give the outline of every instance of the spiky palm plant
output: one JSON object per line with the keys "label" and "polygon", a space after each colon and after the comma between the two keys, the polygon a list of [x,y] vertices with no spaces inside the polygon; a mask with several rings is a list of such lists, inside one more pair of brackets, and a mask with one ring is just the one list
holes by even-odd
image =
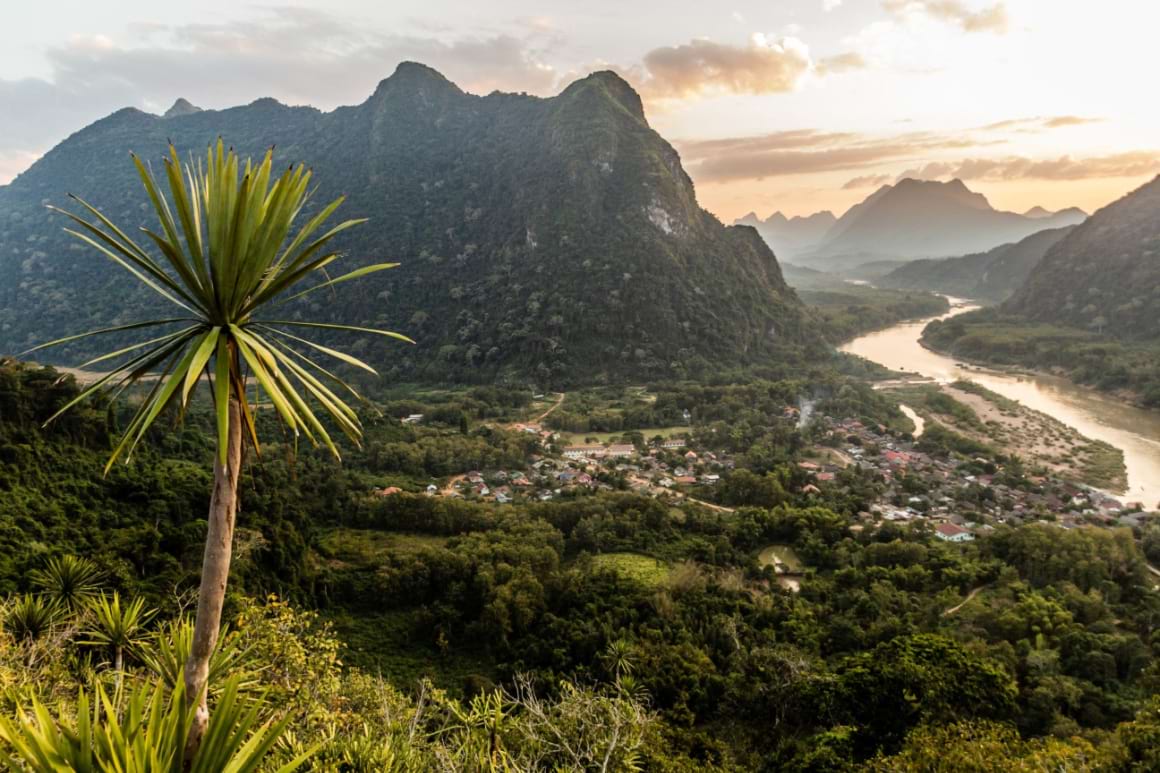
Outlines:
{"label": "spiky palm plant", "polygon": [[[137,656],[168,688],[173,689],[182,681],[182,671],[191,651],[194,631],[192,622],[187,616],[169,621],[147,645],[140,648]],[[228,674],[236,679],[239,690],[248,691],[257,686],[261,672],[267,667],[258,664],[258,655],[254,651],[254,645],[244,645],[236,632],[231,632],[228,626],[222,628],[221,636],[211,658],[208,683],[211,696],[219,692]]]}
{"label": "spiky palm plant", "polygon": [[85,558],[69,555],[51,558],[44,568],[31,571],[30,576],[33,586],[46,596],[69,609],[76,609],[97,594],[103,574],[94,562]]}
{"label": "spiky palm plant", "polygon": [[[362,431],[357,413],[328,385],[332,383],[358,397],[352,388],[312,358],[314,351],[374,374],[374,370],[363,361],[293,333],[289,329],[344,330],[411,340],[394,332],[338,324],[271,318],[269,310],[281,303],[397,265],[388,263],[369,265],[331,279],[323,271],[342,256],[330,247],[335,236],[364,221],[351,219],[320,232],[342,202],[342,197],[321,208],[295,231],[295,221],[309,201],[311,173],[299,164],[275,177],[269,151],[258,165],[242,161],[220,141],[207,152],[205,164],[181,164],[173,146],[164,162],[169,198],[158,186],[149,167],[133,156],[139,176],[160,222],[160,233],[141,228],[157,252],[151,254],[89,203],[73,197],[92,219],[63,211],[76,225],[66,230],[125,269],[177,309],[175,316],[106,328],[53,341],[36,349],[102,334],[163,328],[148,340],[96,357],[80,367],[113,362],[112,370],[89,386],[52,417],[107,389],[115,396],[151,375],[154,380],[110,456],[106,470],[120,458],[128,458],[168,405],[184,409],[197,386],[205,380],[213,400],[216,420],[217,456],[192,647],[185,669],[186,699],[199,704],[190,747],[194,750],[208,721],[206,686],[212,653],[218,637],[230,565],[244,437],[256,451],[259,447],[254,417],[260,392],[297,439],[300,434],[340,455],[320,414],[357,444]],[[297,288],[315,276],[320,280],[301,291]],[[256,383],[252,396],[246,393],[249,377]]]}
{"label": "spiky palm plant", "polygon": [[37,595],[26,594],[15,599],[7,609],[4,620],[5,629],[19,642],[34,642],[44,637],[59,623],[64,615],[60,607],[50,599]]}
{"label": "spiky palm plant", "polygon": [[[111,697],[98,682],[92,698],[82,690],[73,717],[66,707],[58,718],[53,717],[47,707],[34,698],[30,711],[19,711],[14,718],[0,716],[0,739],[7,745],[5,762],[14,770],[75,771],[121,771],[125,773],[219,773],[256,773],[285,728],[286,721],[259,723],[260,702],[245,703],[239,699],[236,680],[229,680],[216,704],[214,715],[196,752],[187,760],[185,753],[196,712],[183,697],[183,684],[171,693],[164,684],[136,686],[126,698],[117,692]],[[310,749],[279,769],[279,773],[294,771],[314,752]]]}
{"label": "spiky palm plant", "polygon": [[144,599],[138,598],[123,604],[119,594],[115,591],[111,596],[103,595],[89,604],[91,620],[82,643],[107,649],[113,653],[113,663],[119,689],[123,675],[125,652],[144,644],[148,637],[146,626],[155,614],[155,610],[145,608]]}

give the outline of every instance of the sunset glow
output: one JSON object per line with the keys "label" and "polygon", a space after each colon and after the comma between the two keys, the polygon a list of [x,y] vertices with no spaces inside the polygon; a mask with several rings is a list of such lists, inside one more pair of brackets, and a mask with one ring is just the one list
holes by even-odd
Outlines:
{"label": "sunset glow", "polygon": [[1128,0],[1091,4],[1012,0],[785,0],[778,2],[739,0],[731,6],[661,2],[564,4],[506,0],[469,13],[448,0],[379,4],[358,0],[305,0],[292,6],[243,6],[218,0],[182,7],[130,0],[118,18],[137,18],[133,24],[108,21],[92,4],[69,1],[51,8],[26,3],[9,16],[0,53],[0,181],[7,181],[70,133],[125,105],[161,113],[179,96],[206,108],[223,108],[265,96],[326,109],[360,100],[403,59],[429,63],[468,91],[483,94],[495,89],[550,95],[592,69],[616,69],[641,92],[651,124],[679,149],[705,206],[727,221],[747,212],[801,214],[827,209],[840,213],[883,184],[907,175],[938,179],[960,177],[1002,209],[1100,207],[1160,172],[1160,109],[1144,90],[1160,6]]}

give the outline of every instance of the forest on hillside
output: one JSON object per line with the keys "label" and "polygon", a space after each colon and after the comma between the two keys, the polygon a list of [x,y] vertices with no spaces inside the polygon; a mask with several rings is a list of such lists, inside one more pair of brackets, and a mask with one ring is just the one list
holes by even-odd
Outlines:
{"label": "forest on hillside", "polygon": [[[1043,524],[1009,528],[964,545],[940,542],[927,530],[897,525],[852,529],[875,483],[851,469],[817,495],[802,494],[801,449],[817,439],[785,418],[785,405],[809,388],[800,381],[651,385],[654,412],[636,424],[692,413],[697,434],[729,429],[727,443],[746,452],[717,495],[731,511],[661,503],[610,477],[610,489],[515,506],[432,497],[420,493],[428,481],[474,468],[513,467],[533,452],[526,435],[497,426],[526,409],[531,393],[488,388],[421,392],[368,406],[366,443],[339,467],[322,454],[273,442],[247,464],[223,669],[235,675],[239,701],[264,694],[263,710],[291,722],[270,758],[285,761],[313,747],[316,770],[486,769],[504,759],[512,770],[598,768],[606,754],[616,770],[988,770],[995,769],[1145,770],[1157,763],[1160,604],[1135,537],[1160,554],[1160,535],[1120,529],[1066,530]],[[183,426],[158,427],[133,462],[100,477],[119,411],[97,404],[43,430],[39,425],[76,391],[54,372],[8,361],[0,367],[0,531],[7,546],[0,582],[7,595],[0,661],[10,707],[25,705],[32,697],[67,709],[79,686],[151,683],[169,671],[203,539],[210,444],[204,410],[194,407]],[[47,570],[70,555],[86,557],[99,577],[86,593],[156,610],[123,648],[121,670],[90,606],[63,604]],[[819,411],[905,429],[890,401],[867,387],[837,378],[817,393]],[[771,544],[792,550],[803,564],[800,593],[785,589],[758,556]],[[397,420],[418,409],[433,419],[416,427]],[[388,484],[403,490],[390,498],[372,494]]]}

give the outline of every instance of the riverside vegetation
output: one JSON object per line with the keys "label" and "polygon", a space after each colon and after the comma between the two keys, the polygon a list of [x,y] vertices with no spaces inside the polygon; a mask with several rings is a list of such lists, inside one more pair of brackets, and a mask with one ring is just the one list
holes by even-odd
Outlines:
{"label": "riverside vegetation", "polygon": [[1154,180],[1097,212],[1048,249],[1013,296],[998,308],[974,312],[930,325],[922,340],[933,348],[978,361],[1048,370],[1149,407],[1160,406],[1160,318],[1160,283],[1155,256],[1160,240],[1160,220],[1155,216],[1160,204],[1160,179]]}

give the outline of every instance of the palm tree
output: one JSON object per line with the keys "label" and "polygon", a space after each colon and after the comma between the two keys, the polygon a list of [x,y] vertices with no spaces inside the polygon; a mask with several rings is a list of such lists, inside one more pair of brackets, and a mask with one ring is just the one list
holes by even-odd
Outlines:
{"label": "palm tree", "polygon": [[[94,358],[80,367],[111,361],[119,363],[62,408],[53,419],[81,401],[109,389],[115,397],[155,372],[152,384],[111,455],[105,472],[120,458],[129,459],[149,428],[169,405],[185,408],[194,389],[205,380],[216,410],[217,453],[192,648],[185,669],[186,700],[199,703],[189,746],[193,755],[209,720],[206,692],[211,657],[218,638],[230,564],[244,441],[260,452],[254,417],[260,391],[295,437],[305,435],[313,444],[323,443],[336,457],[340,455],[325,426],[314,413],[318,410],[357,445],[362,429],[356,412],[326,384],[332,383],[358,397],[352,388],[305,353],[311,350],[373,373],[363,361],[290,332],[287,328],[368,333],[414,342],[398,333],[331,323],[270,319],[269,309],[290,300],[397,265],[376,263],[295,291],[342,256],[329,246],[336,235],[364,221],[348,220],[323,232],[319,230],[343,202],[342,197],[321,208],[293,233],[294,222],[308,202],[311,173],[300,165],[291,167],[274,180],[271,151],[257,164],[243,162],[219,140],[207,153],[205,164],[181,163],[172,144],[164,161],[169,197],[158,186],[149,167],[133,155],[140,179],[159,219],[162,233],[141,229],[161,256],[157,260],[96,208],[76,197],[72,197],[93,220],[63,211],[76,225],[66,230],[113,261],[177,308],[176,316],[105,328],[51,342],[36,349],[102,334],[163,328],[150,339]],[[246,394],[250,377],[255,382],[253,396]]]}

